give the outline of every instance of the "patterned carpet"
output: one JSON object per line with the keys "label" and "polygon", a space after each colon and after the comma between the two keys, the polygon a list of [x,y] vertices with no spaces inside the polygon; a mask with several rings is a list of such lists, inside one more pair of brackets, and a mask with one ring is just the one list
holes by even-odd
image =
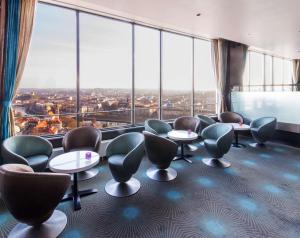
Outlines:
{"label": "patterned carpet", "polygon": [[[82,198],[82,210],[74,212],[71,202],[62,203],[57,207],[68,215],[68,225],[60,237],[65,238],[81,238],[114,237],[126,238],[139,237],[166,237],[170,238],[183,237],[252,237],[284,237],[293,238],[300,237],[300,164],[299,149],[269,142],[269,149],[255,149],[248,147],[243,149],[233,148],[225,157],[232,163],[232,167],[225,169],[218,169],[205,166],[201,161],[207,154],[204,148],[199,145],[199,150],[194,153],[193,164],[189,164],[183,161],[172,162],[172,167],[178,171],[178,177],[172,182],[157,182],[149,179],[146,175],[146,169],[150,166],[150,162],[145,158],[138,172],[135,177],[140,180],[142,186],[139,192],[133,196],[125,198],[115,198],[106,194],[104,190],[105,183],[112,178],[106,162],[99,166],[100,173],[96,178],[80,183],[80,188],[98,188],[99,192],[97,194]],[[0,204],[0,237],[5,237],[16,223],[13,217]],[[251,142],[244,140],[244,144]]]}

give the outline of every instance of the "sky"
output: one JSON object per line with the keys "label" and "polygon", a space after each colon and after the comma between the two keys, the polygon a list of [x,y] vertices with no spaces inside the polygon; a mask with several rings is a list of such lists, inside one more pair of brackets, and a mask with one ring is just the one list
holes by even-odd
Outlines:
{"label": "sky", "polygon": [[[75,11],[39,3],[36,16],[32,40],[28,58],[20,88],[76,88],[76,20]],[[80,14],[80,88],[131,88],[132,84],[132,28],[131,24],[83,13]],[[162,84],[163,90],[192,90],[192,39],[169,33],[163,33],[163,63],[162,72],[163,80]],[[160,73],[159,30],[136,26],[135,31],[135,88],[140,89],[159,89],[159,81]],[[195,40],[195,88],[201,90],[214,90],[215,86],[210,53],[210,42],[201,40]]]}

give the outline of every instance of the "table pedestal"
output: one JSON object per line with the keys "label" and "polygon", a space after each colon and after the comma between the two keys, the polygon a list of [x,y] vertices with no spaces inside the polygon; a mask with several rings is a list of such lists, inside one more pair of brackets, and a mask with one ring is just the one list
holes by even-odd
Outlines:
{"label": "table pedestal", "polygon": [[189,159],[187,159],[193,156],[191,155],[185,154],[184,151],[184,143],[182,142],[180,142],[181,151],[180,155],[176,156],[174,159],[174,161],[179,160],[183,160],[189,163],[191,163],[193,162]]}
{"label": "table pedestal", "polygon": [[81,197],[96,193],[99,191],[96,189],[90,189],[86,190],[78,191],[78,186],[77,173],[74,173],[73,175],[73,179],[72,192],[64,196],[62,200],[63,201],[73,200],[74,210],[79,210],[81,209],[80,198]]}
{"label": "table pedestal", "polygon": [[241,143],[239,143],[238,133],[239,132],[235,130],[234,133],[235,137],[235,141],[232,145],[233,147],[240,148],[244,148],[247,146]]}

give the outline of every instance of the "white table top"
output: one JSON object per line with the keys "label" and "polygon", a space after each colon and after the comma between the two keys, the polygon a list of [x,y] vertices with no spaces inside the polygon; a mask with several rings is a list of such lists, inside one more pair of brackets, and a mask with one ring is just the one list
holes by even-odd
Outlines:
{"label": "white table top", "polygon": [[[50,170],[54,172],[63,173],[68,173],[70,174],[85,171],[93,167],[99,163],[99,154],[94,152],[88,151],[73,151],[75,152],[70,152],[59,155],[55,157],[50,161],[49,166]],[[86,152],[91,152],[91,158],[86,160],[85,156]]]}
{"label": "white table top", "polygon": [[227,123],[230,124],[233,126],[234,130],[239,131],[245,131],[250,130],[250,126],[245,124],[233,123]]}
{"label": "white table top", "polygon": [[168,137],[171,139],[179,141],[189,141],[196,140],[198,138],[198,134],[194,132],[190,132],[183,130],[173,130],[169,132],[168,133]]}

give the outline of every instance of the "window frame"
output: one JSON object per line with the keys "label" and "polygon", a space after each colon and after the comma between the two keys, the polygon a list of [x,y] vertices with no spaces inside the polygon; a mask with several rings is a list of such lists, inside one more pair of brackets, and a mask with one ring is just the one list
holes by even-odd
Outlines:
{"label": "window frame", "polygon": [[[162,44],[163,33],[169,33],[181,36],[188,37],[192,39],[192,56],[191,60],[192,64],[192,69],[191,76],[192,74],[191,97],[191,104],[190,106],[191,116],[194,116],[195,112],[195,107],[194,103],[195,97],[194,87],[195,83],[195,49],[194,45],[196,39],[199,40],[212,42],[210,39],[206,39],[192,35],[187,34],[166,29],[163,30],[160,28],[144,24],[109,16],[99,13],[92,12],[87,10],[77,9],[66,6],[62,6],[57,4],[39,1],[38,4],[67,9],[75,12],[75,24],[76,31],[75,35],[76,41],[76,68],[74,69],[76,72],[76,104],[77,108],[74,114],[76,118],[78,128],[80,125],[80,118],[82,114],[80,111],[80,81],[80,52],[81,54],[80,45],[80,13],[88,14],[93,15],[115,21],[123,22],[131,25],[132,42],[131,47],[132,47],[131,56],[132,60],[131,87],[131,109],[129,110],[131,113],[130,124],[120,127],[136,126],[140,125],[140,123],[136,123],[135,118],[135,49],[135,26],[139,26],[152,29],[159,31],[159,53],[160,57],[159,61],[159,69],[160,73],[159,78],[159,91],[158,114],[158,119],[162,119],[162,96],[163,92],[162,88],[163,76],[163,65],[162,60],[163,42]],[[61,133],[56,134],[49,134],[41,135],[47,138],[54,138],[64,135]],[[109,130],[115,130],[119,128],[119,127],[108,127],[100,129],[104,131]],[[218,107],[216,100],[215,107],[215,114]],[[63,116],[66,114],[59,114],[59,116]],[[215,89],[217,95],[217,86]],[[33,117],[37,115],[35,115],[28,115]]]}

